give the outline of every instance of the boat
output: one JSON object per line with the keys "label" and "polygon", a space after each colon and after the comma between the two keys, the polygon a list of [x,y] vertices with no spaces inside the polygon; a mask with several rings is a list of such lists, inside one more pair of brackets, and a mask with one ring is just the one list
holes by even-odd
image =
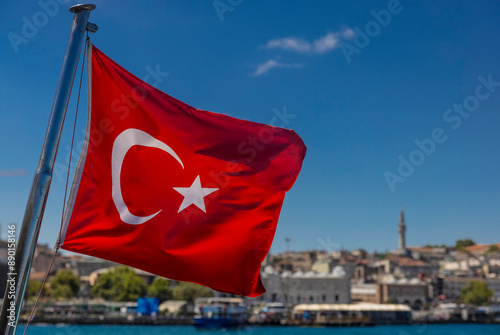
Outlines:
{"label": "boat", "polygon": [[247,322],[248,315],[246,306],[241,298],[221,298],[214,297],[210,298],[199,298],[195,300],[195,312],[197,313],[194,318],[194,324],[195,328],[200,329],[214,330],[215,329],[233,329],[243,327]]}
{"label": "boat", "polygon": [[278,325],[282,324],[288,320],[288,309],[284,303],[280,302],[271,302],[264,304],[261,310],[264,318],[262,321],[262,324],[271,325]]}

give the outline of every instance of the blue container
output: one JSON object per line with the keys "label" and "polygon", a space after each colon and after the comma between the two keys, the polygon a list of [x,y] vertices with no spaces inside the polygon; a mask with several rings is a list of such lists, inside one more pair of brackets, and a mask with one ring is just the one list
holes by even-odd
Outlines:
{"label": "blue container", "polygon": [[159,310],[159,298],[138,298],[137,301],[137,313],[140,315],[157,315]]}

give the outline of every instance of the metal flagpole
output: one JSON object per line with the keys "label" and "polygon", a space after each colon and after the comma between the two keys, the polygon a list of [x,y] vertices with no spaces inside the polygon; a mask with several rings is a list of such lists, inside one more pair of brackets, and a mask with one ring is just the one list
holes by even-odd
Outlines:
{"label": "metal flagpole", "polygon": [[7,279],[7,286],[1,311],[0,328],[0,334],[15,334],[31,268],[31,264],[34,254],[43,215],[52,177],[53,168],[60,139],[63,125],[83,43],[88,23],[94,31],[96,27],[88,22],[90,12],[97,7],[92,4],[73,5],[69,11],[74,13],[72,25],[53,104],[38,167],[35,174],[26,208],[14,258],[9,260]]}

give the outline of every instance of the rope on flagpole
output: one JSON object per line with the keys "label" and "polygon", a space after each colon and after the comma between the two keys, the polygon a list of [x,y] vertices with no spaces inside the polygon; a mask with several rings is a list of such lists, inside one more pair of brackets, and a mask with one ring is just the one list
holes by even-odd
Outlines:
{"label": "rope on flagpole", "polygon": [[[56,245],[54,246],[55,251],[48,269],[45,275],[40,289],[36,298],[25,328],[23,334],[25,335],[32,319],[38,303],[44,288],[49,275],[59,251],[60,247],[59,241],[61,236],[64,214],[66,205],[68,185],[69,183],[69,177],[71,169],[71,162],[75,136],[78,114],[82,83],[84,66],[85,64],[86,52],[84,52],[80,77],[79,84],[76,107],[75,117],[73,126],[72,137],[70,148],[70,153],[69,157],[68,168],[66,177],[65,190],[63,201],[62,214],[61,219],[61,223],[58,236]],[[87,32],[86,43],[90,43],[90,40]]]}
{"label": "rope on flagpole", "polygon": [[[65,190],[61,218],[61,222],[57,240],[55,247],[56,251],[59,250],[61,244],[60,241],[61,236],[63,227],[64,215],[66,207],[68,187],[69,183],[69,178],[71,167],[72,156],[76,129],[80,101],[81,89],[82,85],[83,73],[85,62],[87,52],[84,52],[81,70],[77,100],[76,107],[75,118],[73,126],[72,138],[70,148],[69,160],[68,165],[68,169],[66,177]],[[88,29],[87,32],[85,47],[89,42],[90,44],[90,39],[88,35]]]}

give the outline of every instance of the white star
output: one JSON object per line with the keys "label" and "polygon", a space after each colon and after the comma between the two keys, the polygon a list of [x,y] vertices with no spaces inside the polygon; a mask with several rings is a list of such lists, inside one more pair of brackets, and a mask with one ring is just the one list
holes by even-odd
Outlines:
{"label": "white star", "polygon": [[184,196],[184,200],[182,202],[178,211],[178,213],[180,212],[192,204],[196,205],[199,208],[206,213],[205,205],[204,201],[204,197],[218,190],[218,188],[201,188],[200,176],[198,175],[189,188],[175,187],[173,188],[179,193]]}

